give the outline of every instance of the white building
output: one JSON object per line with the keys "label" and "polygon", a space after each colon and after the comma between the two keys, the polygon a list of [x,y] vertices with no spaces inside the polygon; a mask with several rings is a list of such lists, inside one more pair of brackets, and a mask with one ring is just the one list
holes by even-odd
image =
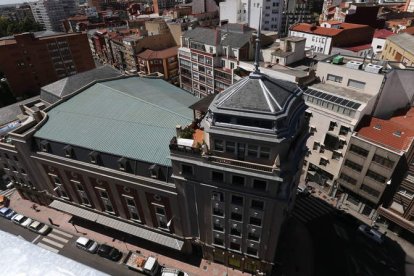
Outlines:
{"label": "white building", "polygon": [[379,57],[385,45],[386,38],[394,34],[394,33],[390,31],[385,29],[381,29],[379,30],[377,29],[374,34],[373,41],[372,39],[371,47],[373,51],[374,55],[375,58]]}
{"label": "white building", "polygon": [[252,28],[257,29],[259,26],[260,11],[262,11],[261,18],[261,29],[271,31],[280,31],[282,21],[283,1],[279,0],[228,0],[220,3],[220,22],[248,24]]}
{"label": "white building", "polygon": [[76,14],[76,10],[77,8],[75,0],[41,0],[34,2],[29,2],[35,21],[42,25],[46,30],[59,31],[63,31],[61,20]]}
{"label": "white building", "polygon": [[305,161],[303,177],[319,184],[328,192],[333,192],[334,184],[339,174],[352,133],[359,122],[365,114],[371,114],[380,118],[387,118],[396,110],[412,104],[414,91],[408,87],[414,84],[414,80],[408,80],[413,74],[412,70],[401,69],[397,64],[380,65],[378,61],[371,62],[368,60],[364,63],[362,58],[338,56],[318,62],[316,74],[322,82],[311,86],[304,92],[305,101],[308,106],[308,116],[311,135],[307,142],[309,151]]}

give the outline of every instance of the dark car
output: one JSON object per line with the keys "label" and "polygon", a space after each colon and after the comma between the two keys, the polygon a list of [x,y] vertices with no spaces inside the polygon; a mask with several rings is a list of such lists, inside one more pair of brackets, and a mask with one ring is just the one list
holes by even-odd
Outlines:
{"label": "dark car", "polygon": [[122,256],[122,252],[115,248],[105,244],[103,244],[99,246],[97,253],[100,256],[108,259],[114,261],[119,261]]}

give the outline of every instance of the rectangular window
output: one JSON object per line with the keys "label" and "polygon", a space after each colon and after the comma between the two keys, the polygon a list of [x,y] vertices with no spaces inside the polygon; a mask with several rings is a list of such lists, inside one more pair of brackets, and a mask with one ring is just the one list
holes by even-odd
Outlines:
{"label": "rectangular window", "polygon": [[216,220],[213,224],[213,229],[217,231],[224,232],[224,228],[222,224],[217,221]]}
{"label": "rectangular window", "polygon": [[223,239],[216,237],[214,237],[214,241],[213,242],[215,245],[224,246],[224,242]]}
{"label": "rectangular window", "polygon": [[260,147],[260,158],[267,159],[269,159],[270,155],[270,148],[266,147]]}
{"label": "rectangular window", "polygon": [[366,157],[368,156],[369,151],[362,148],[353,144],[350,147],[350,151],[351,151],[359,155]]}
{"label": "rectangular window", "polygon": [[235,243],[231,242],[230,243],[230,249],[238,251],[240,251],[240,244]]}
{"label": "rectangular window", "polygon": [[165,209],[163,206],[155,206],[155,213],[160,215],[164,215],[166,214]]}
{"label": "rectangular window", "polygon": [[328,74],[327,76],[327,80],[335,82],[341,83],[343,79],[341,76],[331,75],[333,74]]}
{"label": "rectangular window", "polygon": [[235,227],[234,228],[232,227],[230,231],[230,233],[231,235],[241,237],[241,231]]}
{"label": "rectangular window", "polygon": [[182,171],[181,169],[181,174],[185,175],[189,175],[189,176],[193,175],[193,167],[189,165],[182,164],[181,167]]}
{"label": "rectangular window", "polygon": [[222,151],[220,152],[224,151],[224,142],[223,140],[215,139],[214,142],[214,149],[217,151]]}
{"label": "rectangular window", "polygon": [[359,81],[350,79],[348,81],[348,86],[351,87],[359,89],[364,89],[366,83],[364,82]]}
{"label": "rectangular window", "polygon": [[368,170],[366,176],[376,181],[381,183],[385,183],[386,181],[386,177],[383,176],[377,173],[370,170]]}
{"label": "rectangular window", "polygon": [[230,216],[232,220],[238,221],[242,221],[242,215],[237,213],[231,212],[231,216]]}
{"label": "rectangular window", "polygon": [[345,166],[351,168],[353,170],[360,172],[362,171],[362,166],[358,164],[347,159],[346,161],[345,159]]}
{"label": "rectangular window", "polygon": [[339,135],[347,135],[350,130],[350,128],[345,126],[341,126],[340,128]]}
{"label": "rectangular window", "polygon": [[337,150],[339,147],[339,138],[337,136],[329,134],[327,134],[326,133],[325,138],[323,145],[324,143],[325,148],[331,151]]}
{"label": "rectangular window", "polygon": [[380,194],[380,192],[375,189],[372,188],[364,184],[361,185],[361,190],[362,190],[375,197],[378,197]]}
{"label": "rectangular window", "polygon": [[248,239],[255,241],[259,241],[260,239],[259,235],[255,232],[249,232],[248,235]]}
{"label": "rectangular window", "polygon": [[226,142],[226,152],[231,153],[235,153],[235,142],[227,141]]}
{"label": "rectangular window", "polygon": [[253,189],[264,191],[266,190],[267,182],[265,180],[255,179],[253,181]]}
{"label": "rectangular window", "polygon": [[254,145],[248,145],[247,155],[250,157],[252,157],[257,158],[258,154],[258,146]]}
{"label": "rectangular window", "polygon": [[233,204],[242,206],[243,204],[243,197],[234,195],[232,195],[231,202]]}
{"label": "rectangular window", "polygon": [[262,201],[256,200],[252,200],[251,203],[251,208],[259,210],[263,210],[264,208],[264,202]]}
{"label": "rectangular window", "polygon": [[250,217],[250,219],[249,223],[253,225],[260,226],[261,226],[261,222],[262,222],[260,218]]}
{"label": "rectangular window", "polygon": [[340,179],[341,179],[348,183],[352,185],[356,185],[357,181],[357,180],[343,173],[340,174]]}
{"label": "rectangular window", "polygon": [[224,211],[218,207],[213,207],[213,214],[217,216],[223,217],[224,215]]}
{"label": "rectangular window", "polygon": [[372,160],[374,162],[380,165],[384,166],[388,168],[392,168],[394,166],[395,162],[387,158],[385,158],[376,154],[375,154]]}
{"label": "rectangular window", "polygon": [[215,201],[223,202],[224,200],[224,198],[223,193],[219,192],[212,192],[212,200]]}
{"label": "rectangular window", "polygon": [[257,256],[258,251],[256,251],[258,250],[250,247],[247,247],[247,251],[246,252],[248,255]]}
{"label": "rectangular window", "polygon": [[332,121],[331,120],[329,127],[329,131],[333,131],[337,125],[337,123]]}
{"label": "rectangular window", "polygon": [[333,151],[332,154],[332,159],[336,160],[340,160],[342,156],[342,153],[337,151]]}
{"label": "rectangular window", "polygon": [[235,175],[233,175],[232,178],[232,184],[238,186],[244,186],[245,180],[245,178],[241,176]]}
{"label": "rectangular window", "polygon": [[223,183],[224,181],[224,174],[221,172],[216,171],[212,171],[212,181],[215,182]]}
{"label": "rectangular window", "polygon": [[319,165],[326,166],[328,165],[329,161],[330,160],[326,160],[328,159],[322,157],[321,159],[320,157],[320,160]]}

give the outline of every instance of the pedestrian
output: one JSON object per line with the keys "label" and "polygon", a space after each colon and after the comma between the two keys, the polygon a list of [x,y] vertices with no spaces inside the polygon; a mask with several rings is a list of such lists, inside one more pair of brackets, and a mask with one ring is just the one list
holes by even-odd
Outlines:
{"label": "pedestrian", "polygon": [[51,218],[49,217],[48,219],[51,225],[55,225],[54,224]]}

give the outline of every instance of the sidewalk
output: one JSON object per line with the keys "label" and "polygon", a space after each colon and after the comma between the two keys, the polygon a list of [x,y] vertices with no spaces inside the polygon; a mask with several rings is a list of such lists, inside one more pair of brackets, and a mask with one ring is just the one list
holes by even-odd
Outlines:
{"label": "sidewalk", "polygon": [[227,275],[242,276],[252,275],[251,274],[232,269],[220,264],[212,262],[202,259],[198,267],[196,266],[176,260],[158,253],[147,250],[134,245],[117,240],[113,241],[113,238],[80,226],[76,225],[76,228],[69,222],[72,216],[48,207],[37,205],[37,211],[32,208],[33,204],[31,201],[22,199],[16,191],[10,198],[10,208],[31,218],[50,225],[49,218],[53,221],[55,227],[68,233],[78,236],[84,236],[94,240],[100,243],[105,243],[115,247],[123,252],[139,250],[144,256],[156,256],[161,264],[167,267],[173,267],[178,268],[188,273],[192,276],[223,276]]}

